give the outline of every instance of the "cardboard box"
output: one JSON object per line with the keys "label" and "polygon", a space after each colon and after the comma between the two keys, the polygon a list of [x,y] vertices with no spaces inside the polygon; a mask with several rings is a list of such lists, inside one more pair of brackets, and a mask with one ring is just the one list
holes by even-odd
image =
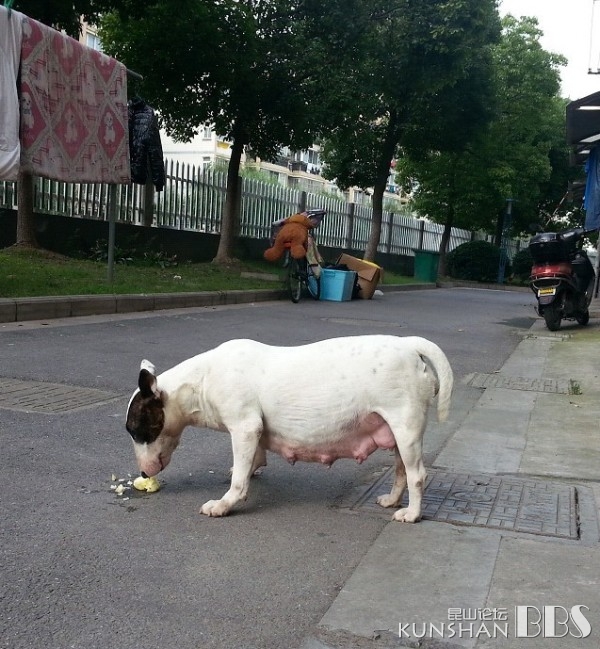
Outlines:
{"label": "cardboard box", "polygon": [[320,300],[339,301],[348,301],[352,299],[352,292],[356,276],[356,272],[352,271],[344,271],[324,268],[321,270],[320,283]]}
{"label": "cardboard box", "polygon": [[356,258],[346,254],[342,254],[337,260],[337,264],[344,264],[351,270],[357,272],[358,276],[358,283],[360,288],[358,297],[364,299],[371,299],[381,278],[383,269],[376,264]]}

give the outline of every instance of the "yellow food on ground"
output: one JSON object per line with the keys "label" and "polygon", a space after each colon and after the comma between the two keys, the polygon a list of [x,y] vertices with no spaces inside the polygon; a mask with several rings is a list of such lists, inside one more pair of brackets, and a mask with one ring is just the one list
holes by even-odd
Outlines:
{"label": "yellow food on ground", "polygon": [[134,488],[140,491],[145,491],[151,493],[158,491],[160,488],[160,483],[156,477],[143,478],[142,476],[138,476],[133,482]]}

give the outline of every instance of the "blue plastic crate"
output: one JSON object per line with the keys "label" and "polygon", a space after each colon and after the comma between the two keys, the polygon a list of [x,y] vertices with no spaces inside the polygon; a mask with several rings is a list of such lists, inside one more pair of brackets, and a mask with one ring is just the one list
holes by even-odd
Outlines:
{"label": "blue plastic crate", "polygon": [[356,271],[344,271],[325,268],[321,270],[321,278],[320,299],[331,301],[348,301],[352,299],[352,292],[356,275]]}

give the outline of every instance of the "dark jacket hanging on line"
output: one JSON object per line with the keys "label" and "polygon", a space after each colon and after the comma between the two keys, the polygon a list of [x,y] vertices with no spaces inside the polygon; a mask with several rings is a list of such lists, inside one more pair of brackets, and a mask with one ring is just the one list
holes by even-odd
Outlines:
{"label": "dark jacket hanging on line", "polygon": [[145,185],[149,172],[152,181],[157,191],[161,191],[164,187],[165,181],[165,174],[163,154],[159,131],[158,120],[154,111],[144,100],[139,97],[135,97],[128,102],[129,122],[129,134],[131,169],[132,182]]}

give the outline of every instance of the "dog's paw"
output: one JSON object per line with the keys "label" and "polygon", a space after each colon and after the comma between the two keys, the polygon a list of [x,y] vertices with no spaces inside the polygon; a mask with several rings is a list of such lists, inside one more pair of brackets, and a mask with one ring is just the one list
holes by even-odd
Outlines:
{"label": "dog's paw", "polygon": [[420,513],[410,509],[411,508],[404,508],[394,512],[393,519],[400,522],[414,523],[419,521],[421,517]]}
{"label": "dog's paw", "polygon": [[377,497],[377,504],[383,507],[390,507],[397,506],[399,503],[398,499],[391,496],[391,494],[387,494]]}
{"label": "dog's paw", "polygon": [[213,517],[219,517],[227,515],[230,509],[228,505],[221,500],[209,500],[201,507],[200,512],[202,514]]}

